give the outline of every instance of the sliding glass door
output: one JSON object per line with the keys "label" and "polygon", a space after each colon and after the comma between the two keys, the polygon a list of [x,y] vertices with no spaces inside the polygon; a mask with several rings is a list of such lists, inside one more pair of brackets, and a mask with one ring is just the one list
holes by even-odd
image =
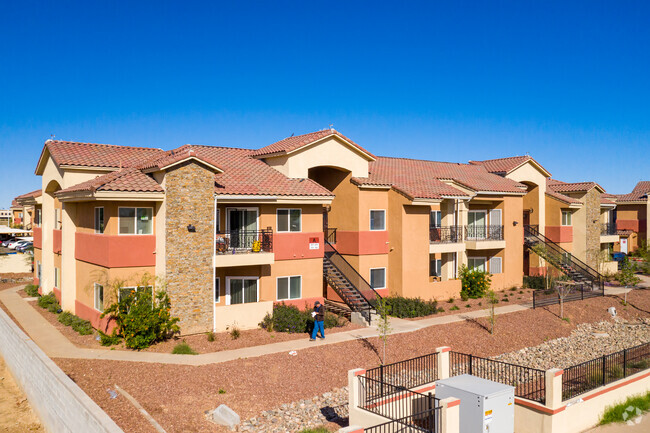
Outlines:
{"label": "sliding glass door", "polygon": [[230,238],[230,248],[241,248],[250,249],[254,240],[257,240],[257,221],[258,213],[257,209],[245,208],[227,208],[227,225]]}

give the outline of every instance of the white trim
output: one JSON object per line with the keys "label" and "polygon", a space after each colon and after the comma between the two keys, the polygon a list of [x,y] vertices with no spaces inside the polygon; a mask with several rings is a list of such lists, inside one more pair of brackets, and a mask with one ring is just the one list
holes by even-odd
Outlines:
{"label": "white trim", "polygon": [[[384,289],[386,288],[387,278],[387,268],[385,267],[378,267],[376,268],[370,268],[369,271],[369,279],[368,281],[370,285],[374,290],[379,289]],[[379,270],[381,269],[385,270],[384,271],[384,286],[382,287],[372,287],[372,271],[375,270]]]}
{"label": "white trim", "polygon": [[[386,213],[387,215],[386,209],[369,209],[369,230],[372,231],[386,231],[387,229],[387,222]],[[383,212],[384,216],[384,223],[384,227],[381,229],[373,229],[372,226],[372,212]]]}
{"label": "white trim", "polygon": [[468,262],[468,267],[470,271],[475,270],[475,268],[469,266],[470,260],[483,260],[484,264],[484,268],[483,272],[488,272],[487,266],[488,268],[488,262],[487,257],[483,256],[473,256],[467,258]]}
{"label": "white trim", "polygon": [[277,203],[278,204],[331,204],[335,196],[286,196],[288,197],[278,196],[250,195],[217,195],[216,195],[222,203],[236,204],[236,203],[259,204]]}
{"label": "white trim", "polygon": [[61,282],[61,271],[59,267],[55,267],[54,270],[54,287],[60,290],[61,290],[60,284]]}
{"label": "white trim", "polygon": [[[226,305],[231,305],[230,282],[232,279],[239,280],[256,280],[256,289],[257,293],[256,295],[257,301],[255,302],[260,302],[259,293],[259,277],[245,276],[234,276],[230,277],[226,277]],[[246,304],[243,301],[242,304]],[[237,303],[233,305],[238,305]]]}
{"label": "white trim", "polygon": [[[94,233],[97,234],[103,234],[105,230],[105,211],[103,206],[97,206],[99,207],[94,207]],[[104,230],[100,231],[98,231],[97,224],[97,217],[96,213],[98,209],[102,209],[102,223],[104,226]],[[119,229],[119,224],[118,226],[118,231]]]}
{"label": "white trim", "polygon": [[[564,210],[561,210],[561,226],[564,227],[572,227],[572,216],[573,212]],[[564,224],[564,216],[565,212],[568,216],[569,215],[568,219],[569,221],[570,219],[569,224]]]}
{"label": "white trim", "polygon": [[[276,208],[276,232],[281,233],[302,233],[302,208]],[[296,210],[300,212],[299,221],[299,226],[300,226],[298,231],[292,231],[290,221],[291,221],[290,214],[292,210]],[[284,210],[288,211],[287,216],[287,226],[289,230],[284,231],[280,230],[279,225],[279,211]]]}
{"label": "white trim", "polygon": [[[154,224],[154,207],[136,207],[122,206],[118,206],[118,235],[154,235],[155,231]],[[152,220],[151,229],[151,233],[145,233],[141,234],[137,233],[137,209],[151,209],[151,216]],[[120,222],[121,222],[120,211],[122,209],[134,209],[135,212],[134,217],[134,229],[135,233],[121,233],[120,230],[121,227]]]}
{"label": "white trim", "polygon": [[[282,276],[276,277],[276,300],[280,301],[285,300],[291,300],[302,299],[302,275],[290,275],[288,276]],[[290,287],[291,278],[293,278],[296,277],[300,279],[300,296],[296,298],[291,298],[291,285]],[[287,288],[287,292],[288,298],[280,298],[278,291],[279,290],[278,283],[279,279],[283,279],[285,278],[288,280],[287,283],[288,284]]]}
{"label": "white trim", "polygon": [[[104,310],[104,300],[103,285],[96,283],[94,283],[93,289],[94,309],[101,312],[105,311]],[[102,295],[102,308],[100,309],[98,308],[97,301],[97,293],[98,287],[101,287]]]}

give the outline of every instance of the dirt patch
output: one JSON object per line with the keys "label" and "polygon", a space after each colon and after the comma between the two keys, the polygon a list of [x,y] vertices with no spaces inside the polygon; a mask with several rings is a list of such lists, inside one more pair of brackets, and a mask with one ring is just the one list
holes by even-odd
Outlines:
{"label": "dirt patch", "polygon": [[[110,399],[106,389],[118,384],[132,394],[168,432],[210,432],[219,431],[217,427],[207,422],[203,413],[225,403],[246,419],[256,416],[263,411],[279,407],[283,404],[313,397],[347,385],[347,370],[355,368],[370,368],[378,365],[381,347],[377,338],[301,349],[296,356],[281,353],[199,367],[111,361],[56,359],[57,364],[127,432],[152,431],[144,418],[135,411],[126,410],[124,398]],[[483,356],[492,356],[539,344],[547,340],[569,335],[577,324],[611,320],[606,308],[616,305],[620,316],[630,320],[640,317],[650,317],[650,300],[647,291],[634,291],[628,295],[628,301],[637,307],[623,306],[617,297],[598,298],[565,304],[565,311],[571,322],[562,321],[558,316],[559,307],[555,306],[497,316],[496,334],[491,335],[483,327],[486,323],[479,321],[465,322],[436,326],[409,333],[390,335],[388,341],[387,362],[393,362],[433,352],[437,346],[447,345],[458,351]]]}
{"label": "dirt patch", "polygon": [[40,432],[45,431],[38,418],[33,411],[26,397],[13,378],[2,358],[0,356],[0,415],[0,432],[7,433]]}

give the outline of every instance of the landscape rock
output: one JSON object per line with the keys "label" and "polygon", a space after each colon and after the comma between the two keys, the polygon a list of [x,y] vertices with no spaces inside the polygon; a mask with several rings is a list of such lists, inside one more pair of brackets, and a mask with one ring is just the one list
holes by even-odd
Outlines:
{"label": "landscape rock", "polygon": [[236,427],[240,422],[240,416],[226,405],[221,404],[211,413],[212,420],[216,423],[220,425],[226,426],[232,429]]}

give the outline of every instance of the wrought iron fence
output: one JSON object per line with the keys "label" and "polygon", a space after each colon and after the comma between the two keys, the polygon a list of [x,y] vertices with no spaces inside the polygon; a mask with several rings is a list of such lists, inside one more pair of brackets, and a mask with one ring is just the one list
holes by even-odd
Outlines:
{"label": "wrought iron fence", "polygon": [[380,366],[366,371],[366,377],[396,386],[408,388],[413,388],[434,382],[438,379],[437,370],[437,352],[389,364]]}
{"label": "wrought iron fence", "polygon": [[503,240],[504,226],[502,225],[495,225],[481,226],[469,225],[465,226],[466,236],[466,240]]}
{"label": "wrought iron fence", "polygon": [[440,419],[441,407],[435,407],[430,410],[407,416],[403,418],[391,421],[371,427],[364,428],[364,433],[439,433],[442,431]]}
{"label": "wrought iron fence", "polygon": [[616,235],[617,231],[617,228],[615,223],[605,223],[601,225],[601,235],[605,236],[608,235]]}
{"label": "wrought iron fence", "polygon": [[273,234],[272,229],[268,229],[255,231],[239,230],[229,231],[216,234],[216,254],[231,254],[251,252],[273,252]]}
{"label": "wrought iron fence", "polygon": [[567,400],[639,372],[650,368],[650,343],[646,343],[625,350],[593,359],[564,369],[562,380],[562,400]]}
{"label": "wrought iron fence", "polygon": [[[568,302],[586,299],[596,297],[600,297],[604,296],[604,287],[596,286],[590,281],[589,281],[574,285],[569,293],[564,296],[563,302]],[[560,303],[560,297],[558,292],[554,289],[545,290],[542,289],[533,291],[533,308],[536,308]]]}
{"label": "wrought iron fence", "polygon": [[453,243],[462,241],[462,231],[460,226],[449,226],[445,227],[430,227],[430,243]]}
{"label": "wrought iron fence", "polygon": [[325,230],[325,240],[331,244],[335,245],[337,240],[337,228],[328,228],[326,229]]}
{"label": "wrought iron fence", "polygon": [[538,402],[544,404],[546,392],[545,379],[545,372],[541,370],[508,363],[491,359],[478,357],[470,354],[466,354],[452,351],[450,354],[450,376],[455,376],[464,374],[468,374],[515,387],[515,396]]}

